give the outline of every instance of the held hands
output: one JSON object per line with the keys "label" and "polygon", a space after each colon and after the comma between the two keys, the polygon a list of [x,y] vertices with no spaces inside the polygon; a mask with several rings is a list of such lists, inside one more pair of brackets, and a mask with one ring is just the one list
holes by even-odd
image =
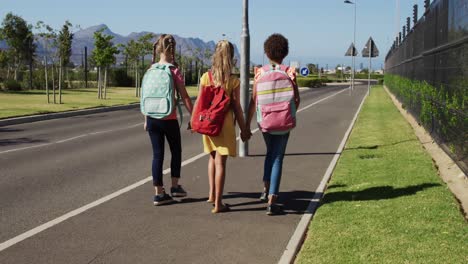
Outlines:
{"label": "held hands", "polygon": [[248,141],[251,138],[252,134],[249,128],[248,128],[243,131],[241,131],[241,140],[244,142]]}

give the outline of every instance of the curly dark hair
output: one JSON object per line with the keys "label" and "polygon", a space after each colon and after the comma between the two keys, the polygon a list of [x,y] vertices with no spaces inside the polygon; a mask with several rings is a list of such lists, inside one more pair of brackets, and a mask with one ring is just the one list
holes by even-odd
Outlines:
{"label": "curly dark hair", "polygon": [[289,46],[288,41],[283,35],[275,33],[271,35],[265,40],[264,45],[264,50],[268,58],[276,62],[280,62],[288,55],[289,51]]}

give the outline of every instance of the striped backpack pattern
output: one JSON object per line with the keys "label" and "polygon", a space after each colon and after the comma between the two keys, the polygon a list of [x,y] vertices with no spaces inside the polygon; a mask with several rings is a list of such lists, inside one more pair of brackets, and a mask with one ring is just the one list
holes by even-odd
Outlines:
{"label": "striped backpack pattern", "polygon": [[264,132],[287,132],[296,126],[296,120],[295,116],[296,112],[294,101],[294,90],[292,81],[287,73],[288,67],[283,65],[278,65],[274,66],[270,65],[266,65],[260,69],[259,75],[256,84],[256,93],[257,119],[260,129]]}
{"label": "striped backpack pattern", "polygon": [[142,80],[140,104],[141,112],[145,115],[158,119],[164,118],[170,115],[174,109],[174,84],[170,67],[174,66],[170,64],[161,64],[155,63],[147,70]]}

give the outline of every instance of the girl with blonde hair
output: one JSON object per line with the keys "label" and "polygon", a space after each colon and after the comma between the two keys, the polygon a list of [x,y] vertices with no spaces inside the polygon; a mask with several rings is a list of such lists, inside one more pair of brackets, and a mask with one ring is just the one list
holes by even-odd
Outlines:
{"label": "girl with blonde hair", "polygon": [[230,211],[228,205],[222,203],[222,198],[225,180],[227,156],[235,157],[237,154],[236,143],[235,120],[237,120],[241,133],[241,138],[244,141],[250,138],[250,130],[247,130],[244,120],[243,112],[240,103],[240,83],[239,79],[231,74],[234,63],[234,46],[226,40],[218,41],[212,60],[211,72],[204,73],[200,80],[199,99],[202,95],[202,89],[211,84],[225,90],[225,92],[230,99],[230,107],[226,112],[222,130],[218,136],[209,136],[203,135],[204,152],[211,154],[208,163],[209,195],[207,202],[215,204],[211,213],[218,213]]}
{"label": "girl with blonde hair", "polygon": [[[160,119],[153,118],[145,115],[144,129],[148,132],[152,145],[153,154],[152,169],[153,183],[155,190],[155,194],[153,203],[157,206],[171,202],[174,199],[165,191],[163,181],[163,167],[165,139],[167,139],[171,153],[171,195],[175,197],[183,197],[187,195],[186,191],[182,187],[179,183],[181,172],[181,155],[182,151],[181,142],[181,138],[177,116],[177,107],[174,107],[173,112],[167,117]],[[168,34],[162,34],[153,45],[153,56],[152,63],[155,64],[158,56],[160,58],[157,64],[167,65],[170,69],[173,81],[174,93],[174,98],[176,98],[175,93],[179,93],[188,112],[191,114],[193,106],[190,98],[185,88],[184,79],[175,62],[175,53],[176,43],[174,37]]]}

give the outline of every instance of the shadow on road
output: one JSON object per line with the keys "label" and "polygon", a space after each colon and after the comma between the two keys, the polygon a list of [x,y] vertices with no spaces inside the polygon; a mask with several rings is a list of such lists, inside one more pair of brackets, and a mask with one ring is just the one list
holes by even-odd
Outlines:
{"label": "shadow on road", "polygon": [[24,144],[37,143],[45,143],[49,141],[27,138],[17,138],[15,139],[0,139],[0,146],[7,146]]}
{"label": "shadow on road", "polygon": [[0,126],[0,133],[5,132],[19,132],[24,131],[23,129],[7,128],[1,128]]}
{"label": "shadow on road", "polygon": [[[223,196],[223,200],[230,206],[231,212],[254,211],[265,211],[268,204],[259,200],[261,193],[259,192],[230,192]],[[284,210],[286,214],[304,214],[308,207],[310,202],[314,196],[316,192],[302,191],[293,191],[289,192],[280,192],[279,197],[278,203],[283,204],[284,206]],[[209,197],[203,197],[201,198],[185,198],[179,201],[181,203],[186,203],[205,202]],[[239,200],[232,202],[228,201],[231,199],[248,199],[247,201],[237,202]]]}

